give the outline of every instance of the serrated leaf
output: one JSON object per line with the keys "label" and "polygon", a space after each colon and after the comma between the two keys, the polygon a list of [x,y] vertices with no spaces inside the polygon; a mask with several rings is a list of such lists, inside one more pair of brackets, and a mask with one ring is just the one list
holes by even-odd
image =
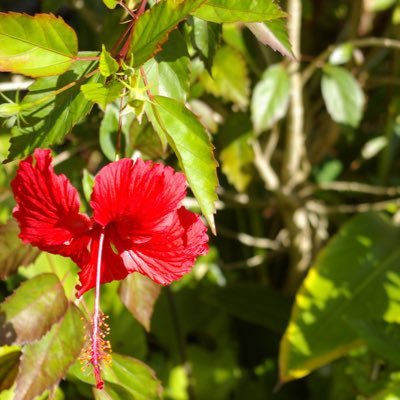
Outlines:
{"label": "serrated leaf", "polygon": [[[58,77],[52,77],[40,78],[31,85],[28,93],[21,102],[21,106],[25,109],[23,116],[26,123],[21,123],[21,126],[13,129],[14,136],[10,139],[11,144],[7,161],[26,156],[39,147],[48,147],[62,142],[66,134],[70,132],[74,126],[82,120],[91,109],[93,104],[86,100],[80,90],[81,84],[105,80],[99,72],[85,80],[85,76],[93,72],[97,62],[89,61],[77,61],[71,66],[70,70]],[[68,85],[72,86],[56,95],[53,94]],[[81,53],[82,56],[92,56],[97,53]]]}
{"label": "serrated leaf", "polygon": [[28,244],[24,244],[18,236],[19,232],[18,224],[12,219],[5,224],[0,224],[0,279],[4,279],[17,271],[18,267],[28,265],[35,261],[40,252],[37,248],[35,248]]}
{"label": "serrated leaf", "polygon": [[217,50],[214,60],[211,76],[205,70],[200,78],[206,90],[215,96],[220,97],[227,101],[231,101],[241,109],[245,109],[248,105],[250,92],[250,84],[247,66],[242,54],[237,50],[228,46],[223,46]]}
{"label": "serrated leaf", "polygon": [[321,85],[323,98],[328,111],[331,117],[335,122],[357,128],[361,121],[363,114],[363,110],[365,102],[365,96],[358,82],[346,69],[339,67],[326,65],[323,69],[323,75]]}
{"label": "serrated leaf", "polygon": [[10,13],[0,13],[0,71],[6,71],[23,74],[34,77],[54,75],[59,75],[65,72],[70,66],[74,59],[77,55],[78,49],[77,37],[73,29],[65,23],[61,17],[56,17],[51,14],[38,14],[31,16],[26,14]]}
{"label": "serrated leaf", "polygon": [[199,7],[206,0],[166,0],[156,4],[139,18],[135,26],[135,29],[130,48],[130,50],[133,55],[133,66],[137,67],[142,65],[150,58],[161,49],[161,45],[165,42],[170,32],[183,20],[191,13]]}
{"label": "serrated leaf", "polygon": [[154,124],[159,124],[162,128],[167,138],[168,142],[178,157],[181,167],[198,202],[202,211],[210,226],[211,230],[215,233],[215,226],[213,214],[215,213],[216,189],[218,183],[216,171],[217,164],[213,155],[213,147],[207,133],[204,128],[195,116],[181,103],[173,99],[160,96],[155,96],[154,101],[154,106],[157,110],[156,121],[150,121]]}
{"label": "serrated leaf", "polygon": [[220,24],[205,21],[196,17],[192,17],[192,41],[194,46],[209,72],[211,72],[214,57],[216,53],[217,48],[221,40],[222,29],[222,25]]}
{"label": "serrated leaf", "polygon": [[161,290],[161,286],[155,283],[147,277],[138,273],[134,273],[129,275],[121,284],[119,294],[122,302],[137,320],[139,322],[143,325],[148,332],[150,331],[150,324],[155,302],[158,298]]}
{"label": "serrated leaf", "polygon": [[19,361],[21,353],[20,347],[16,346],[4,346],[0,348],[0,392],[8,389],[12,387],[18,372]]}
{"label": "serrated leaf", "polygon": [[106,84],[98,82],[88,83],[81,86],[81,90],[86,99],[96,103],[104,110],[108,104],[113,102],[115,100],[120,96],[122,92],[123,86],[119,81],[113,81]]}
{"label": "serrated leaf", "polygon": [[249,22],[262,22],[285,17],[286,15],[273,0],[249,0],[245,1],[241,0],[209,0],[197,10],[194,14],[198,17],[205,20],[218,23]]}
{"label": "serrated leaf", "polygon": [[254,155],[251,147],[248,141],[254,136],[248,115],[244,113],[236,113],[229,116],[222,129],[220,137],[221,147],[220,158],[223,172],[227,177],[229,181],[235,188],[239,192],[244,192],[252,179],[253,171],[253,165]]}
{"label": "serrated leaf", "polygon": [[153,95],[160,95],[173,98],[177,100],[185,101],[189,90],[190,80],[190,61],[186,43],[182,35],[179,31],[172,31],[169,38],[163,47],[162,51],[144,65],[144,69],[150,86],[149,88]]}
{"label": "serrated leaf", "polygon": [[48,331],[52,324],[56,322],[64,315],[67,308],[67,301],[61,283],[54,274],[42,274],[21,284],[12,295],[7,298],[0,306],[0,345],[8,344],[22,344],[34,341],[40,338]]}
{"label": "serrated leaf", "polygon": [[279,53],[292,59],[296,58],[294,57],[290,43],[286,26],[286,21],[281,19],[271,21],[264,23],[247,23],[246,25],[259,41],[265,45],[271,47],[274,51],[278,51]]}
{"label": "serrated leaf", "polygon": [[[103,391],[108,394],[112,400],[132,399],[137,400],[152,400],[160,399],[162,394],[162,387],[153,370],[145,364],[137,359],[116,353],[112,353],[112,365],[103,365],[102,376],[105,382]],[[93,385],[95,384],[93,376],[85,374],[81,371],[80,365],[76,363],[71,367],[69,372],[75,377],[86,383]],[[96,398],[103,399],[98,391],[94,390]],[[127,397],[115,397],[122,394]]]}
{"label": "serrated leaf", "polygon": [[285,116],[289,102],[290,92],[290,86],[289,75],[286,68],[281,63],[267,68],[261,79],[256,85],[254,89],[251,104],[251,112],[254,129],[257,134],[268,129],[277,121]]}
{"label": "serrated leaf", "polygon": [[103,76],[108,77],[114,74],[118,71],[119,67],[118,63],[111,55],[106,49],[104,45],[102,47],[102,51],[100,55],[99,66],[100,72]]}
{"label": "serrated leaf", "polygon": [[117,5],[119,3],[115,0],[102,0],[105,5],[110,9],[114,9]]}
{"label": "serrated leaf", "polygon": [[400,252],[398,244],[400,239],[400,228],[384,217],[375,213],[367,213],[356,216],[347,223],[319,254],[297,294],[290,322],[281,342],[280,355],[280,373],[282,382],[302,377],[314,370],[340,357],[363,343],[362,339],[352,327],[349,321],[360,320],[384,320],[390,323],[398,323],[400,312],[398,297],[400,289]]}
{"label": "serrated leaf", "polygon": [[83,316],[81,312],[74,304],[70,304],[67,312],[62,320],[53,326],[51,330],[39,341],[35,343],[26,345],[23,350],[20,368],[17,379],[17,383],[15,393],[15,400],[29,400],[42,393],[47,389],[56,385],[64,376],[69,368],[77,359],[82,349],[84,342],[84,327]]}

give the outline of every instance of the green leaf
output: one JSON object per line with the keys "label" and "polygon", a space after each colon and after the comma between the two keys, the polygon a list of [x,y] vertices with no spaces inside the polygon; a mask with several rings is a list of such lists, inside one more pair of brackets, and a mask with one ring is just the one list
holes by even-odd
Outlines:
{"label": "green leaf", "polygon": [[335,49],[332,53],[329,58],[329,63],[333,65],[336,65],[345,64],[351,60],[353,55],[354,46],[350,43],[345,43],[335,48]]}
{"label": "green leaf", "polygon": [[260,82],[257,83],[254,89],[251,104],[251,111],[253,124],[255,132],[258,134],[270,128],[276,122],[285,116],[289,102],[290,92],[290,86],[289,75],[286,68],[280,64],[276,64],[267,68],[262,77]]}
{"label": "green leaf", "polygon": [[154,305],[160,294],[161,286],[155,283],[149,278],[138,273],[134,273],[129,275],[121,284],[119,293],[121,300],[127,308],[132,314],[145,328],[149,333],[152,313],[153,313]]}
{"label": "green leaf", "polygon": [[328,111],[331,117],[335,122],[357,128],[361,122],[365,100],[364,94],[359,84],[349,72],[344,68],[326,65],[323,70],[323,75],[321,83],[322,94]]}
{"label": "green leaf", "polygon": [[48,331],[50,327],[64,315],[67,308],[67,301],[61,283],[54,274],[43,274],[21,284],[12,295],[7,298],[0,306],[0,344],[22,344],[31,342],[40,338]]}
{"label": "green leaf", "polygon": [[153,95],[160,95],[173,98],[185,102],[190,84],[190,60],[186,44],[182,34],[178,31],[173,31],[170,35],[169,39],[165,44],[162,51],[144,65],[144,69],[150,86],[149,88]]}
{"label": "green leaf", "polygon": [[1,392],[12,387],[18,372],[19,362],[20,356],[21,354],[20,347],[16,346],[4,346],[0,348],[0,392]]}
{"label": "green leaf", "polygon": [[251,147],[249,144],[250,139],[254,136],[248,115],[244,113],[234,113],[229,116],[225,124],[223,125],[220,137],[221,146],[220,159],[222,163],[222,171],[227,177],[229,181],[235,188],[238,192],[244,192],[251,180],[253,175],[253,163],[254,155]]}
{"label": "green leaf", "polygon": [[[112,365],[103,365],[102,376],[105,382],[103,391],[109,395],[114,400],[128,399],[137,400],[155,400],[161,398],[162,389],[161,385],[152,369],[142,362],[134,358],[122,355],[117,353],[112,353]],[[95,384],[93,376],[82,373],[79,363],[75,363],[71,368],[69,372],[74,376],[84,382],[93,385]],[[98,399],[103,399],[98,391],[94,390]],[[127,397],[115,397],[121,393]]]}
{"label": "green leaf", "polygon": [[352,320],[348,321],[350,325],[356,332],[366,343],[370,349],[385,359],[394,363],[398,366],[400,366],[400,356],[398,352],[393,350],[399,348],[400,344],[400,324],[389,324],[384,321],[378,320]]}
{"label": "green leaf", "polygon": [[28,244],[24,244],[18,236],[19,232],[19,228],[15,220],[11,219],[5,224],[0,224],[0,279],[4,279],[17,271],[18,267],[28,265],[35,261],[40,252],[37,248],[35,248]]}
{"label": "green leaf", "polygon": [[[118,133],[120,116],[119,105],[112,103],[106,107],[104,116],[100,125],[100,133],[99,138],[101,150],[110,161],[115,161],[116,157],[116,145]],[[129,136],[130,129],[134,116],[132,113],[127,114],[123,113],[121,121],[122,121],[121,128],[122,133],[121,138]],[[128,148],[126,156],[130,157],[133,155]],[[123,148],[123,142],[121,139],[121,147]]]}
{"label": "green leaf", "polygon": [[[92,103],[86,100],[80,90],[81,84],[105,80],[98,72],[88,78],[84,78],[95,70],[96,62],[90,61],[80,61],[74,63],[69,71],[58,77],[52,77],[40,78],[30,86],[29,91],[21,103],[21,107],[25,109],[23,116],[26,123],[21,124],[21,128],[15,127],[13,131],[14,135],[11,139],[11,144],[8,157],[6,161],[10,161],[17,157],[21,158],[31,153],[38,147],[48,147],[62,142],[66,134],[70,132],[75,125],[83,120],[92,107]],[[85,56],[91,56],[95,53],[81,53]]]}
{"label": "green leaf", "polygon": [[209,0],[197,10],[194,14],[198,17],[205,20],[218,23],[249,22],[263,22],[287,16],[273,0],[249,0],[245,1],[241,0]]}
{"label": "green leaf", "polygon": [[11,13],[0,13],[0,71],[7,71],[26,75],[34,77],[54,75],[59,75],[65,72],[70,66],[74,59],[77,55],[78,49],[77,37],[73,29],[65,23],[61,17],[56,17],[51,14],[38,14],[31,16],[25,14]]}
{"label": "green leaf", "polygon": [[227,101],[231,101],[241,109],[245,109],[248,105],[249,101],[250,87],[247,65],[241,53],[235,49],[228,46],[223,46],[217,50],[214,60],[211,76],[205,70],[200,78],[206,90],[215,96],[220,97]]}
{"label": "green leaf", "polygon": [[103,111],[107,105],[120,97],[123,87],[122,83],[118,81],[113,81],[106,84],[98,82],[88,83],[81,86],[81,90],[86,99],[93,102],[97,103]]}
{"label": "green leaf", "polygon": [[118,63],[111,55],[106,49],[104,45],[102,47],[102,51],[100,55],[99,67],[100,71],[100,72],[103,76],[108,77],[116,73],[119,69],[119,65]]}
{"label": "green leaf", "polygon": [[157,52],[161,50],[161,46],[166,40],[170,32],[183,20],[191,13],[197,9],[206,0],[166,0],[158,3],[140,17],[135,26],[135,33],[132,39],[130,50],[133,55],[133,66],[137,67],[142,65]]}
{"label": "green leaf", "polygon": [[253,33],[260,42],[271,47],[274,51],[278,51],[279,53],[292,59],[295,59],[290,43],[286,26],[286,21],[282,19],[278,19],[264,23],[246,23],[247,26]]}
{"label": "green leaf", "polygon": [[115,0],[102,0],[105,5],[110,9],[114,9],[117,5],[119,3]]}
{"label": "green leaf", "polygon": [[203,298],[206,302],[210,303],[236,317],[249,322],[264,326],[276,332],[281,333],[287,325],[287,321],[290,310],[290,301],[271,288],[255,283],[249,284],[237,284],[216,290],[212,290]]}
{"label": "green leaf", "polygon": [[192,40],[193,44],[199,55],[201,59],[204,63],[209,71],[211,71],[214,57],[216,53],[217,48],[221,40],[222,26],[219,24],[214,23],[205,21],[196,17],[192,17],[191,21],[192,27]]}
{"label": "green leaf", "polygon": [[94,177],[87,169],[84,169],[83,171],[82,186],[85,198],[88,203],[90,202],[91,195],[93,190],[94,182],[95,182]]}
{"label": "green leaf", "polygon": [[348,351],[360,345],[362,339],[351,327],[348,321],[373,319],[384,320],[388,322],[398,322],[400,313],[398,298],[400,287],[400,252],[398,244],[400,240],[400,228],[394,225],[387,219],[378,214],[369,213],[358,216],[350,220],[319,254],[315,263],[302,285],[297,295],[290,322],[281,343],[280,358],[280,373],[282,382],[299,378],[343,355]]}
{"label": "green leaf", "polygon": [[15,400],[29,400],[42,393],[47,389],[56,385],[65,375],[68,369],[77,359],[82,349],[84,342],[84,329],[83,314],[74,304],[70,304],[69,308],[63,319],[58,323],[39,341],[35,343],[26,345],[23,350],[20,368],[17,379],[17,383],[15,391]]}
{"label": "green leaf", "polygon": [[218,183],[216,171],[217,164],[213,155],[213,147],[207,133],[204,128],[195,116],[181,103],[170,98],[159,96],[154,97],[154,105],[157,111],[156,121],[150,121],[154,124],[159,124],[163,130],[167,138],[168,142],[174,151],[178,158],[181,166],[204,215],[208,222],[212,231],[215,232],[215,226],[213,214],[215,213],[216,189]]}
{"label": "green leaf", "polygon": [[130,128],[129,134],[127,137],[127,150],[128,154],[132,154],[136,151],[140,152],[141,157],[149,160],[160,159],[164,157],[167,153],[161,141],[159,136],[153,127],[151,123],[147,123],[147,118],[142,120],[141,124],[136,118],[133,122]]}

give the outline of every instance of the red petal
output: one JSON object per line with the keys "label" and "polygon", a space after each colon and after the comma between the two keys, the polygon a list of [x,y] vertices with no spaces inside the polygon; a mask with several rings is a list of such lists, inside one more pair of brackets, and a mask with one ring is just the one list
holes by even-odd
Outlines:
{"label": "red petal", "polygon": [[[96,285],[97,261],[99,245],[100,233],[101,229],[98,225],[92,232],[92,239],[89,245],[90,249],[90,259],[85,263],[79,265],[81,269],[79,273],[79,278],[81,285],[76,286],[77,292],[77,296],[78,298]],[[111,281],[124,279],[129,274],[123,263],[121,258],[114,252],[108,234],[106,233],[103,246],[101,269],[101,284],[111,282]]]}
{"label": "red petal", "polygon": [[161,165],[143,161],[139,159],[135,162],[130,159],[122,159],[104,167],[96,177],[91,202],[94,212],[94,220],[104,227],[112,222],[117,224],[119,233],[125,237],[134,231],[134,237],[129,237],[136,242],[145,242],[154,234],[168,230],[172,220],[172,212],[178,209],[182,200],[186,194],[186,181],[183,174],[174,172],[172,168]]}
{"label": "red petal", "polygon": [[17,205],[12,213],[17,220],[21,231],[20,237],[24,242],[29,243],[45,251],[70,257],[76,262],[82,262],[88,258],[87,246],[89,239],[90,220],[86,215],[79,213],[80,203],[78,194],[76,190],[64,175],[56,175],[51,164],[52,160],[50,150],[36,149],[33,155],[20,162],[16,177],[11,183]]}
{"label": "red petal", "polygon": [[196,257],[207,253],[208,249],[208,237],[206,233],[207,229],[199,217],[199,216],[181,207],[179,210],[173,213],[173,220],[168,232],[161,233],[152,237],[148,242],[142,243],[135,243],[127,248],[127,241],[124,242],[122,238],[114,240],[117,248],[120,253],[127,270],[131,272],[137,271],[147,276],[156,282],[164,285],[169,284],[180,278],[185,274],[189,272],[194,264]]}

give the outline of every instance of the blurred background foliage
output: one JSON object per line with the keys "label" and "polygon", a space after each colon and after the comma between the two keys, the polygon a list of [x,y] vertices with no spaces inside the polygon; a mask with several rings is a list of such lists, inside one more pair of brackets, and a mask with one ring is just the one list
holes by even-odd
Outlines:
{"label": "blurred background foliage", "polygon": [[[296,59],[285,58],[260,43],[253,34],[255,26],[240,24],[217,25],[191,18],[170,37],[170,46],[189,46],[191,77],[188,105],[211,133],[220,167],[216,222],[218,235],[211,238],[210,254],[199,259],[191,274],[159,293],[150,284],[132,279],[102,286],[102,310],[110,316],[111,342],[117,367],[107,396],[91,389],[90,378],[81,374],[78,363],[72,367],[58,388],[45,393],[40,399],[150,399],[158,397],[160,379],[165,399],[185,400],[346,399],[400,400],[400,160],[400,2],[396,0],[343,0],[328,2],[313,0],[289,0],[280,4],[289,14],[290,37]],[[17,273],[0,282],[0,301],[6,298],[23,282],[32,282],[45,272],[61,278],[67,299],[73,299],[77,268],[67,259],[24,248],[15,240],[16,226],[8,222],[14,202],[9,188],[18,162],[0,165],[0,275],[4,277],[21,265]],[[111,105],[104,112],[96,107],[85,121],[74,128],[63,144],[55,147],[57,171],[65,173],[80,190],[82,200],[90,193],[90,175],[114,158],[118,111]],[[1,0],[0,11],[52,12],[62,16],[78,33],[80,50],[100,50],[103,43],[110,48],[122,30],[122,9],[111,12],[99,0]],[[177,165],[174,155],[163,152],[151,125],[127,119],[123,125],[125,153],[129,155],[138,150],[142,157]],[[18,370],[19,346],[0,347],[0,390],[9,388]],[[28,84],[24,77],[0,74],[0,91],[12,98],[23,95]],[[7,123],[0,128],[0,158],[7,156],[11,132]],[[32,347],[33,367],[40,370],[41,351]],[[77,333],[67,327],[63,330],[66,342],[74,343]],[[135,290],[138,306],[131,306],[128,290]],[[12,389],[0,392],[1,400],[12,398]],[[85,301],[89,310],[93,301],[88,295]],[[197,207],[190,195],[186,205]],[[0,313],[0,329],[5,329]]]}

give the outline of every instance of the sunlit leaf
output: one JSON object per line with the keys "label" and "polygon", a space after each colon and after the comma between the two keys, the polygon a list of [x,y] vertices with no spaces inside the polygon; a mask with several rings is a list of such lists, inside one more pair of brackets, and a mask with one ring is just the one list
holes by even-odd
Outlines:
{"label": "sunlit leaf", "polygon": [[[162,389],[161,385],[152,369],[142,362],[134,358],[122,355],[117,353],[112,353],[112,365],[104,365],[102,376],[105,382],[103,391],[109,395],[111,399],[116,400],[127,399],[141,400],[160,399],[162,395]],[[88,384],[95,385],[93,375],[84,374],[81,370],[78,362],[71,367],[70,372],[75,377]],[[97,400],[106,398],[100,394],[98,390],[94,390]],[[127,397],[118,397],[121,393]]]}
{"label": "sunlit leaf", "polygon": [[218,97],[222,97],[225,101],[230,101],[237,105],[240,109],[244,109],[248,106],[250,91],[250,84],[246,62],[240,52],[228,46],[225,46],[218,49],[214,59],[211,76],[205,71],[201,77],[201,81],[207,91]]}
{"label": "sunlit leaf", "polygon": [[30,400],[42,393],[47,389],[57,384],[65,375],[68,369],[77,359],[82,349],[84,342],[84,328],[83,315],[79,309],[71,303],[67,312],[62,320],[53,326],[51,330],[39,341],[25,346],[22,352],[21,364],[17,379],[17,383],[15,391],[15,400]]}
{"label": "sunlit leaf", "polygon": [[253,125],[256,133],[260,133],[269,128],[277,121],[283,117],[286,113],[289,101],[290,89],[289,75],[286,68],[281,63],[267,68],[261,79],[256,85],[254,89],[251,104],[251,110]]}
{"label": "sunlit leaf", "polygon": [[156,53],[161,50],[161,46],[166,40],[171,30],[172,30],[191,13],[197,9],[205,0],[166,0],[158,3],[140,17],[135,26],[135,31],[132,40],[130,50],[133,55],[133,62],[135,67],[140,66],[143,64]]}
{"label": "sunlit leaf", "polygon": [[64,315],[67,308],[67,301],[61,283],[55,275],[51,274],[42,274],[21,284],[12,295],[7,298],[0,306],[0,344],[21,344],[31,342],[40,338],[48,331],[50,327]]}
{"label": "sunlit leaf", "polygon": [[[94,72],[97,62],[89,61],[80,61],[74,63],[69,71],[58,77],[48,77],[39,79],[31,85],[27,94],[20,105],[24,108],[23,116],[26,123],[21,124],[21,128],[15,127],[7,161],[17,158],[21,158],[33,152],[36,147],[47,147],[62,142],[66,134],[70,132],[75,125],[83,120],[87,113],[91,110],[93,103],[87,100],[79,89],[83,83],[96,82],[104,80],[100,73]],[[81,54],[91,56],[96,53],[83,53]]]}
{"label": "sunlit leaf", "polygon": [[354,320],[385,320],[389,322],[399,322],[400,309],[398,298],[400,287],[400,252],[398,244],[400,240],[400,228],[379,214],[367,213],[358,216],[349,221],[321,252],[305,280],[297,295],[290,322],[281,343],[280,358],[280,373],[282,382],[299,378],[343,355],[362,343],[362,339],[348,322]]}
{"label": "sunlit leaf", "polygon": [[237,191],[241,192],[245,191],[252,178],[253,172],[253,163],[254,155],[251,147],[249,143],[250,139],[254,136],[253,134],[250,120],[247,114],[241,113],[233,113],[228,119],[221,130],[220,137],[221,147],[220,158],[222,165],[222,170],[227,177],[230,183],[235,187]]}
{"label": "sunlit leaf", "polygon": [[358,82],[346,69],[339,67],[326,65],[323,70],[323,75],[321,83],[322,94],[328,111],[332,119],[336,122],[356,128],[360,123],[363,115],[363,111],[365,100],[364,94]]}
{"label": "sunlit leaf", "polygon": [[214,23],[205,21],[196,17],[192,17],[191,23],[192,25],[192,38],[193,44],[197,51],[207,68],[210,72],[212,67],[214,57],[221,38],[222,28],[221,24]]}
{"label": "sunlit leaf", "polygon": [[156,120],[151,123],[160,125],[164,132],[170,145],[173,149],[178,158],[190,186],[212,231],[215,232],[214,216],[215,208],[217,182],[216,168],[217,164],[213,155],[213,147],[207,133],[204,128],[195,116],[181,103],[173,99],[156,95],[154,99],[154,105],[157,111]]}
{"label": "sunlit leaf", "polygon": [[24,244],[18,236],[19,232],[18,224],[12,219],[5,224],[0,224],[0,279],[4,279],[17,271],[18,267],[22,266],[26,266],[32,263],[40,253],[40,251],[28,244]]}
{"label": "sunlit leaf", "polygon": [[179,31],[172,31],[169,38],[163,47],[162,51],[144,65],[144,69],[149,83],[149,89],[153,95],[160,95],[170,97],[178,100],[185,101],[189,90],[190,78],[190,61],[186,43],[182,35]]}
{"label": "sunlit leaf", "polygon": [[150,324],[155,302],[159,296],[161,288],[161,285],[155,283],[147,277],[137,273],[129,275],[121,284],[119,293],[122,301],[135,318],[144,326],[147,331],[150,331]]}
{"label": "sunlit leaf", "polygon": [[114,9],[117,5],[119,3],[115,0],[102,0],[105,5],[110,9]]}
{"label": "sunlit leaf", "polygon": [[241,0],[209,0],[196,11],[195,15],[200,18],[208,21],[220,23],[245,22],[263,22],[278,18],[286,17],[286,15],[273,0],[249,0],[245,1]]}
{"label": "sunlit leaf", "polygon": [[118,81],[113,81],[106,84],[98,82],[88,83],[81,86],[81,90],[86,99],[96,103],[104,110],[108,104],[119,98],[123,89],[123,85]]}
{"label": "sunlit leaf", "polygon": [[103,45],[101,54],[100,55],[99,66],[100,72],[103,76],[108,77],[114,74],[118,71],[119,67],[118,63],[111,55],[106,49],[104,45]]}
{"label": "sunlit leaf", "polygon": [[4,346],[0,348],[0,392],[1,392],[12,387],[18,372],[19,362],[20,356],[21,354],[20,347],[16,346]]}
{"label": "sunlit leaf", "polygon": [[286,25],[286,21],[282,19],[276,19],[278,20],[273,20],[266,23],[246,23],[247,26],[253,33],[260,42],[271,47],[275,51],[277,51],[283,55],[288,57],[294,60],[294,57],[289,40]]}
{"label": "sunlit leaf", "polygon": [[26,14],[10,13],[0,13],[0,71],[9,71],[14,73],[18,73],[35,77],[53,75],[59,75],[65,72],[70,66],[77,54],[78,50],[77,38],[73,29],[65,23],[61,17],[56,17],[51,14],[38,14],[31,16]]}

